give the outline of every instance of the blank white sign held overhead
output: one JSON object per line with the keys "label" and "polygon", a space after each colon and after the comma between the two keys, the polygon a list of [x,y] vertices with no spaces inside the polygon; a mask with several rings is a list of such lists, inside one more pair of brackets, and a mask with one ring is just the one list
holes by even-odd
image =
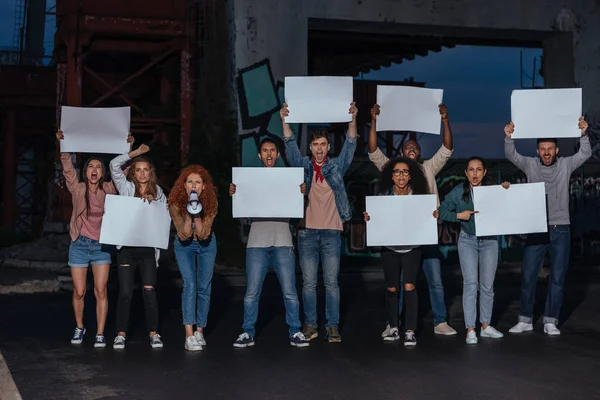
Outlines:
{"label": "blank white sign held overhead", "polygon": [[304,218],[304,196],[301,192],[300,186],[304,181],[304,172],[303,168],[274,167],[270,168],[262,167],[248,167],[244,168],[232,168],[232,180],[236,187],[236,192],[233,196],[233,218]]}
{"label": "blank white sign held overhead", "polygon": [[102,108],[94,108],[62,106],[60,127],[64,134],[64,140],[60,140],[61,152],[103,153],[110,154],[122,154],[129,151],[130,147],[126,140],[130,130],[130,107]]}
{"label": "blank white sign held overhead", "polygon": [[437,208],[437,197],[433,195],[405,195],[401,196],[392,195],[388,196],[366,196],[366,210],[371,220],[367,222],[367,246],[400,246],[438,244],[438,228],[437,219],[433,218],[433,213]]}
{"label": "blank white sign held overhead", "polygon": [[541,89],[513,90],[511,97],[511,119],[515,126],[512,139],[541,138],[552,138],[581,137],[581,132],[578,128],[578,120],[582,115],[582,91],[579,87],[574,89]]}
{"label": "blank white sign held overhead", "polygon": [[440,134],[441,126],[441,117],[439,111],[439,106],[443,100],[443,90],[439,89],[431,89],[407,86],[397,86],[377,85],[377,103],[380,107],[380,114],[377,119],[377,131],[410,131],[434,134]]}
{"label": "blank white sign held overhead", "polygon": [[547,221],[545,187],[543,181],[537,183],[513,184],[506,190],[501,185],[487,186],[478,186],[473,189],[474,210],[479,212],[475,214],[476,236],[490,236],[547,232]]}
{"label": "blank white sign held overhead", "polygon": [[167,204],[155,201],[151,203],[145,202],[141,198],[115,195],[107,195],[105,202],[105,211],[102,221],[100,243],[115,245],[146,247],[168,249],[171,219],[167,208]]}
{"label": "blank white sign held overhead", "polygon": [[289,114],[285,119],[285,123],[326,123],[349,122],[353,119],[349,112],[350,106],[353,101],[353,77],[342,77],[312,76],[310,77],[285,77],[285,102],[288,106]]}

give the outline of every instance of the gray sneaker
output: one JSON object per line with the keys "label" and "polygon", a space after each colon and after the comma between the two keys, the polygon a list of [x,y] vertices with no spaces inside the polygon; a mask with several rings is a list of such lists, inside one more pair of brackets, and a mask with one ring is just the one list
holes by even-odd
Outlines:
{"label": "gray sneaker", "polygon": [[317,331],[315,326],[311,324],[305,324],[302,329],[302,333],[307,341],[313,340],[314,339],[318,337],[318,331]]}
{"label": "gray sneaker", "polygon": [[341,336],[339,333],[338,327],[328,327],[327,330],[327,338],[330,343],[338,343],[342,341]]}

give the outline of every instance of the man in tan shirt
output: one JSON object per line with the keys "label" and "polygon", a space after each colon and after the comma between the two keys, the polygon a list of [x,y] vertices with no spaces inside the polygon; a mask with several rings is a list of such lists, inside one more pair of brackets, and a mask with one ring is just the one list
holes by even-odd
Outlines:
{"label": "man in tan shirt", "polygon": [[[428,283],[434,321],[434,333],[441,335],[456,335],[456,331],[448,325],[446,306],[444,300],[444,290],[441,275],[441,265],[439,248],[436,244],[432,246],[423,246],[423,269]],[[443,144],[431,159],[423,161],[420,165],[427,179],[430,193],[438,195],[436,176],[443,168],[451,156],[453,149],[453,140],[448,115],[448,108],[440,103],[439,109],[443,124]],[[380,111],[379,105],[375,104],[371,110],[371,124],[368,143],[369,158],[380,171],[389,160],[377,146],[376,121]],[[418,161],[421,157],[421,148],[416,140],[410,139],[402,146],[402,156]],[[402,310],[403,300],[402,290],[399,296],[399,310]],[[382,336],[386,336],[391,326],[388,325]],[[439,207],[439,197],[437,202]]]}
{"label": "man in tan shirt", "polygon": [[330,158],[327,155],[330,149],[328,131],[319,130],[313,133],[310,140],[311,158],[302,156],[290,126],[284,121],[289,112],[286,104],[280,111],[287,159],[291,166],[304,168],[308,197],[305,219],[305,228],[298,231],[298,241],[299,261],[303,277],[303,306],[305,314],[305,322],[302,332],[308,341],[318,337],[317,324],[317,297],[316,292],[319,258],[322,264],[326,298],[327,338],[329,342],[342,342],[338,327],[340,299],[338,281],[341,247],[341,234],[344,222],[348,221],[352,215],[343,179],[344,175],[351,165],[355,150],[357,137],[356,117],[358,110],[352,102],[349,112],[352,116],[346,139],[338,157]]}

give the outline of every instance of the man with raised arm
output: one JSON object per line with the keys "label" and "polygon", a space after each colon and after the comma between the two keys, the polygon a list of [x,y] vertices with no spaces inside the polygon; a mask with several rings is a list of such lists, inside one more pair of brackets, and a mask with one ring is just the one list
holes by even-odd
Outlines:
{"label": "man with raised arm", "polygon": [[563,296],[566,273],[569,264],[570,250],[569,182],[572,173],[591,157],[592,153],[589,138],[586,134],[588,125],[582,116],[577,123],[582,134],[579,151],[575,155],[568,157],[558,157],[557,138],[537,139],[537,153],[539,157],[524,157],[517,152],[512,137],[515,126],[512,122],[504,127],[505,136],[505,157],[526,174],[528,183],[544,182],[547,201],[549,227],[547,233],[529,234],[525,245],[522,272],[520,312],[517,324],[508,331],[512,333],[520,333],[533,330],[533,312],[537,279],[546,251],[550,251],[551,267],[543,321],[545,333],[552,336],[560,335],[560,331],[557,327]]}
{"label": "man with raised arm", "polygon": [[356,147],[357,135],[356,116],[358,111],[353,101],[349,109],[352,119],[348,126],[348,132],[339,156],[334,158],[327,155],[330,150],[329,131],[319,130],[312,133],[310,140],[311,158],[302,156],[290,125],[284,121],[289,112],[287,104],[280,110],[287,159],[292,167],[304,167],[307,189],[307,205],[305,213],[305,226],[298,231],[298,239],[299,261],[303,277],[303,306],[305,314],[305,323],[302,331],[307,341],[318,337],[317,322],[317,297],[316,292],[319,258],[323,267],[323,277],[326,293],[326,323],[327,338],[329,342],[342,342],[339,330],[339,312],[340,298],[338,280],[340,266],[341,236],[344,222],[350,220],[352,214],[343,179],[344,175],[351,165]]}

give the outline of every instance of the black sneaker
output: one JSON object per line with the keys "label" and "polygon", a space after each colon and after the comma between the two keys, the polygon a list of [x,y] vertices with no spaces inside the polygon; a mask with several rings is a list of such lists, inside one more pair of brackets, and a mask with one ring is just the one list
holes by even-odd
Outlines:
{"label": "black sneaker", "polygon": [[150,339],[150,344],[152,348],[163,348],[163,343],[159,334],[154,334]]}
{"label": "black sneaker", "polygon": [[245,332],[241,334],[240,334],[237,340],[234,342],[233,347],[238,348],[242,348],[251,347],[255,345],[254,339],[253,336],[249,335],[249,334]]}
{"label": "black sneaker", "polygon": [[382,335],[384,341],[395,341],[399,340],[399,332],[397,327],[393,327],[395,328],[390,328],[385,331],[384,330],[384,335]]}
{"label": "black sneaker", "polygon": [[408,347],[416,346],[417,343],[414,332],[406,332],[405,335],[404,345]]}
{"label": "black sneaker", "polygon": [[327,330],[327,338],[330,343],[338,343],[342,341],[341,336],[339,333],[338,327],[328,327]]}

